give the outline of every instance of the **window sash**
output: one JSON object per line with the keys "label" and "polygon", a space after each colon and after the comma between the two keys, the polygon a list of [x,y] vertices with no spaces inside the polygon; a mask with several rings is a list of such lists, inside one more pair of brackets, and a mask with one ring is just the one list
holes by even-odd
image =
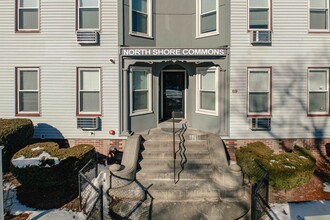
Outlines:
{"label": "window sash", "polygon": [[[260,115],[265,114],[270,114],[271,98],[271,76],[270,71],[272,71],[268,68],[252,68],[248,70],[248,113],[249,115],[254,114]],[[263,85],[260,86],[260,84],[265,84]],[[255,86],[258,84],[259,86]],[[264,76],[267,75],[267,77]]]}
{"label": "window sash", "polygon": [[[101,112],[101,73],[99,68],[79,68],[78,73],[78,86],[79,84],[78,93],[78,102],[79,114],[100,114]],[[87,83],[83,82],[87,79]],[[84,73],[88,73],[85,76]]]}
{"label": "window sash", "polygon": [[[78,10],[78,29],[83,30],[96,30],[100,29],[100,0],[97,0],[97,6],[88,5],[84,6],[81,5],[81,0],[79,0]],[[88,17],[85,20],[84,16]],[[90,18],[94,18],[95,19],[90,19]]]}
{"label": "window sash", "polygon": [[[249,30],[270,30],[270,22],[271,18],[270,17],[270,0],[267,0],[267,6],[263,5],[259,6],[253,5],[252,7],[251,4],[252,0],[249,0],[249,7],[248,5],[249,11],[248,9],[249,17],[248,19],[249,25],[248,24]],[[267,20],[261,19],[260,18],[258,19],[251,20],[252,18],[256,18],[260,16],[262,14],[260,13],[265,13],[267,17]],[[257,23],[253,24],[253,22],[254,21]],[[254,15],[257,13],[258,16]],[[258,26],[259,24],[259,27],[255,27]]]}
{"label": "window sash", "polygon": [[218,33],[218,18],[219,20],[218,11],[218,0],[215,0],[214,10],[209,7],[203,11],[203,0],[197,0],[197,23],[197,37],[201,37],[206,36],[213,35]]}
{"label": "window sash", "polygon": [[31,3],[34,1],[26,1],[28,2],[28,6],[24,6],[24,0],[16,0],[18,1],[17,14],[17,30],[39,30],[39,0],[35,0],[36,6],[31,5]]}
{"label": "window sash", "polygon": [[196,70],[197,76],[196,85],[197,83],[196,94],[196,112],[199,113],[211,115],[218,115],[218,81],[217,83],[219,71],[218,73],[218,67],[198,67]]}
{"label": "window sash", "polygon": [[[152,33],[152,20],[151,22],[152,16],[151,9],[152,5],[151,0],[147,0],[144,6],[133,8],[133,1],[135,0],[131,0],[130,3],[130,30],[131,34],[135,34],[144,36],[149,37],[151,37]],[[145,9],[145,11],[142,10]],[[141,3],[142,5],[142,0]],[[140,8],[141,10],[138,9]]]}
{"label": "window sash", "polygon": [[313,114],[328,114],[329,110],[329,70],[327,69],[309,69],[308,74],[308,113]]}
{"label": "window sash", "polygon": [[[149,67],[132,67],[130,73],[130,114],[133,115],[137,115],[141,114],[150,113],[152,108],[152,87],[151,68]],[[136,75],[134,74],[138,74],[138,76]]]}
{"label": "window sash", "polygon": [[[18,68],[17,73],[18,83],[17,94],[18,92],[17,101],[17,111],[19,114],[22,113],[39,113],[39,69],[31,68]],[[28,74],[32,74],[32,73],[36,74],[36,78],[35,76],[31,77],[26,77],[23,75]],[[24,80],[30,80],[30,82],[25,83]],[[32,82],[31,80],[35,81],[36,82]]]}

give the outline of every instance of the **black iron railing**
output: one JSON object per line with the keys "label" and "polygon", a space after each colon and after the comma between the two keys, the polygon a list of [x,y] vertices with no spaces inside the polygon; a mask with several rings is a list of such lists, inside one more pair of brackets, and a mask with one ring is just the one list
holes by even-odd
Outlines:
{"label": "black iron railing", "polygon": [[[186,151],[184,134],[187,129],[186,123],[182,123],[181,128],[180,127],[178,131],[176,131],[175,124],[175,119],[176,115],[180,114],[181,115],[183,113],[177,113],[173,111],[172,114],[172,118],[173,126],[172,130],[173,142],[173,180],[175,184],[179,181],[181,172],[184,170],[184,165],[186,164],[187,160],[187,158],[185,154]],[[181,169],[177,174],[176,169],[176,154],[179,153],[180,157],[180,165]],[[179,144],[179,148],[177,152],[176,150],[176,137],[175,137],[177,132],[179,132],[178,135],[180,141]]]}
{"label": "black iron railing", "polygon": [[255,161],[257,170],[257,182],[252,185],[251,198],[251,219],[254,220],[259,220],[264,214],[268,215],[270,219],[274,219],[270,212],[271,209],[268,203],[269,187],[269,172],[257,161]]}

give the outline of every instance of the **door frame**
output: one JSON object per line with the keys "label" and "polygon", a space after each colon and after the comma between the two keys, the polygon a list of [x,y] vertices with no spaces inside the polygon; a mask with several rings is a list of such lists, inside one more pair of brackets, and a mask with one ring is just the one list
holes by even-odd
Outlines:
{"label": "door frame", "polygon": [[187,98],[187,75],[186,70],[180,69],[171,69],[169,70],[162,70],[161,73],[161,81],[160,90],[161,112],[161,117],[157,120],[163,119],[164,115],[163,102],[163,92],[164,73],[177,72],[182,72],[184,75],[184,107],[183,112],[184,118],[186,118],[186,114],[187,104],[186,106]]}

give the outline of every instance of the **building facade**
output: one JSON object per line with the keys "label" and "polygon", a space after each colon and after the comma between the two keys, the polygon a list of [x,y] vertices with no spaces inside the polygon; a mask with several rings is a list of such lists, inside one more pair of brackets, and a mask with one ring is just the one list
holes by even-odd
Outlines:
{"label": "building facade", "polygon": [[122,127],[123,134],[156,127],[162,122],[170,118],[172,110],[177,113],[178,117],[188,119],[190,127],[224,135],[228,133],[229,118],[228,111],[229,104],[228,100],[229,78],[229,51],[228,47],[229,41],[229,1],[224,0],[218,1],[207,1],[203,0],[193,1],[177,1],[173,0],[167,1],[138,1],[126,0],[119,3],[123,8],[118,12],[121,19],[119,32],[120,50],[121,85]]}
{"label": "building facade", "polygon": [[1,0],[0,7],[1,42],[0,47],[0,99],[0,117],[6,118],[19,117],[30,117],[36,125],[35,138],[65,138],[75,142],[88,141],[100,147],[108,145],[111,140],[117,144],[133,132],[157,127],[171,117],[171,112],[175,110],[176,116],[187,120],[190,127],[218,134],[223,138],[229,147],[241,146],[250,141],[262,140],[272,145],[278,145],[283,139],[292,142],[319,139],[327,140],[330,136],[329,123],[329,57],[328,48],[330,44],[329,13],[329,2],[309,0],[299,1],[271,0],[166,0],[59,0],[55,1],[37,0]]}

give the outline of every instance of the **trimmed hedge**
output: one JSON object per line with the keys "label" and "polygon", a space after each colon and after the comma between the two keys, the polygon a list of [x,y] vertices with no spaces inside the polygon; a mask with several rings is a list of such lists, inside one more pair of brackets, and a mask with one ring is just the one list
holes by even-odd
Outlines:
{"label": "trimmed hedge", "polygon": [[24,147],[31,142],[34,131],[34,126],[31,120],[27,119],[0,119],[0,143],[6,147],[3,150],[3,168],[5,172],[9,170],[10,161],[13,155],[18,151]]}
{"label": "trimmed hedge", "polygon": [[276,189],[284,190],[295,188],[305,184],[309,182],[313,174],[316,167],[316,161],[312,154],[302,147],[294,146],[294,151],[276,154],[271,149],[261,142],[255,142],[239,149],[235,152],[238,164],[242,167],[243,172],[248,176],[252,183],[256,182],[259,176],[258,172],[259,170],[254,160],[257,160],[268,170],[270,179],[270,185]]}
{"label": "trimmed hedge", "polygon": [[79,171],[95,154],[94,146],[85,144],[77,145],[73,147],[59,149],[59,144],[52,142],[44,142],[42,143],[36,143],[23,148],[14,155],[13,160],[18,158],[23,156],[26,158],[35,158],[46,152],[51,156],[59,159],[59,163],[57,165],[54,159],[42,159],[42,163],[39,165],[34,165],[22,167],[17,167],[13,165],[13,161],[11,167],[13,173],[22,185],[26,187],[39,188],[45,188],[76,184],[78,180],[77,176]]}

